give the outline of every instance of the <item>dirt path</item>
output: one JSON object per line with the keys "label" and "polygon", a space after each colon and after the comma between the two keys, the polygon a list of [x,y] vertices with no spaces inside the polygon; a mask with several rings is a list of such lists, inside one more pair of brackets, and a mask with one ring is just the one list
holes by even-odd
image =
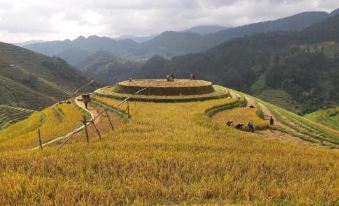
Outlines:
{"label": "dirt path", "polygon": [[299,131],[296,131],[293,129],[280,122],[272,112],[263,104],[259,102],[255,101],[255,99],[249,96],[245,95],[248,105],[255,105],[260,108],[265,117],[273,117],[274,121],[274,125],[272,129],[270,129],[259,131],[259,133],[265,136],[276,139],[285,140],[292,142],[300,143],[305,144],[311,144],[311,143],[301,140],[300,138],[288,133],[276,130],[273,128],[281,128],[288,131],[293,131],[299,134]]}
{"label": "dirt path", "polygon": [[[100,122],[100,117],[98,112],[97,109],[90,105],[89,104],[87,110],[85,106],[85,105],[83,102],[78,100],[82,98],[80,97],[76,97],[75,100],[76,105],[78,106],[90,114],[92,121],[93,119],[95,124],[96,124]],[[74,129],[74,130],[63,136],[58,137],[43,144],[41,145],[44,147],[52,144],[57,142],[61,140],[67,139],[71,137],[73,135],[80,132],[84,127],[84,125],[80,125],[80,126]],[[38,146],[31,149],[29,150],[35,150],[40,149],[40,146]],[[87,124],[89,124],[88,122]]]}
{"label": "dirt path", "polygon": [[77,105],[78,106],[87,112],[91,115],[91,119],[94,120],[94,123],[99,123],[100,121],[100,116],[98,110],[90,104],[88,104],[88,106],[87,110],[83,101],[78,101],[83,98],[79,97],[76,97],[78,98],[75,98],[75,102]]}

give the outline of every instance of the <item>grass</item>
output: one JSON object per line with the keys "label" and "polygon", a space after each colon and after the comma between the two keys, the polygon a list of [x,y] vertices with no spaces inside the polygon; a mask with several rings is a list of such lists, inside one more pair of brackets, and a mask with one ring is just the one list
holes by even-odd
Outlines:
{"label": "grass", "polygon": [[32,110],[28,110],[20,108],[8,106],[9,105],[0,105],[0,130],[3,129],[11,124],[18,122],[26,118],[32,114],[33,112]]}
{"label": "grass", "polygon": [[306,115],[305,117],[310,120],[317,122],[334,129],[337,130],[339,130],[339,107],[335,108],[333,108],[324,110],[320,110],[316,112]]}
{"label": "grass", "polygon": [[295,111],[299,110],[293,105],[296,105],[296,102],[292,100],[292,97],[286,92],[282,90],[276,90],[270,89],[272,90],[266,90],[262,91],[258,96],[257,94],[258,98],[259,98],[267,102],[271,102],[270,103],[281,107],[286,109],[290,111]]}
{"label": "grass", "polygon": [[43,142],[46,142],[50,140],[66,134],[71,131],[77,126],[78,126],[82,118],[83,114],[74,104],[66,104],[58,105],[56,104],[40,112],[34,112],[30,117],[25,120],[18,123],[10,126],[4,130],[0,131],[0,151],[12,150],[19,150],[28,149],[33,147],[38,146],[38,138],[37,131],[40,127]]}
{"label": "grass", "polygon": [[277,119],[281,122],[287,127],[288,131],[284,131],[298,137],[304,140],[311,142],[329,146],[332,147],[337,147],[339,143],[339,132],[319,124],[313,122],[303,117],[283,109],[277,106],[268,103],[264,103],[274,114]]}
{"label": "grass", "polygon": [[[47,148],[42,151],[2,151],[0,157],[0,205],[7,205],[113,205],[134,204],[138,205],[175,204],[223,204],[280,205],[334,205],[338,202],[339,188],[339,154],[337,150],[331,150],[318,146],[297,144],[265,138],[259,134],[252,134],[238,131],[211,120],[205,113],[208,109],[235,103],[233,99],[218,99],[209,101],[171,104],[167,103],[137,102],[130,103],[132,117],[130,122],[112,131],[102,128],[103,134],[102,142],[93,136],[89,145],[85,144],[85,138],[81,136],[60,150],[54,147]],[[118,100],[96,96],[95,100],[111,107],[116,107]],[[64,111],[63,121],[74,114]],[[47,121],[52,113],[45,112]],[[15,136],[11,144],[16,145]]]}
{"label": "grass", "polygon": [[[55,58],[51,58],[16,46],[0,42],[0,92],[1,96],[0,100],[0,104],[4,104],[17,107],[28,108],[36,110],[40,110],[58,101],[67,99],[75,95],[72,93],[78,88],[90,82],[77,71],[66,63]],[[90,85],[85,89],[94,89],[94,85]]]}

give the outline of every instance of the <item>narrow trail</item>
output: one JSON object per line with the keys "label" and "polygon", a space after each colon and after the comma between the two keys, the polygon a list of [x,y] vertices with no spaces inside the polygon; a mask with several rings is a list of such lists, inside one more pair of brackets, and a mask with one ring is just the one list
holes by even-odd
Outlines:
{"label": "narrow trail", "polygon": [[259,102],[258,102],[253,98],[247,95],[245,95],[248,105],[255,105],[260,108],[260,109],[265,117],[273,117],[274,121],[274,126],[270,126],[273,127],[270,129],[259,131],[259,133],[265,136],[276,139],[281,139],[293,142],[304,144],[312,144],[312,143],[302,140],[298,137],[288,133],[277,130],[273,128],[281,128],[288,131],[293,131],[299,134],[300,134],[300,132],[295,130],[280,122],[276,116],[263,104]]}
{"label": "narrow trail", "polygon": [[[79,101],[80,98],[81,100],[81,96],[78,97],[76,97],[75,100],[76,105],[82,109],[90,114],[91,118],[92,121],[93,119],[95,124],[96,124],[100,122],[100,117],[98,111],[93,107],[89,105],[88,106],[87,110],[83,101]],[[81,124],[81,125],[77,127],[71,132],[63,136],[58,137],[43,144],[41,145],[44,147],[52,144],[61,140],[63,140],[69,138],[73,135],[77,133],[78,133],[84,129],[84,125]],[[36,150],[40,149],[40,146],[38,146],[31,149],[29,150]],[[91,124],[88,121],[87,125]]]}

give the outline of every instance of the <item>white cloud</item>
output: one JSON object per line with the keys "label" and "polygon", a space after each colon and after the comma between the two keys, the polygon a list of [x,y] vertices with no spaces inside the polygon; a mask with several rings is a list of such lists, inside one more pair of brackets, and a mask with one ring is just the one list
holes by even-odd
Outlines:
{"label": "white cloud", "polygon": [[50,40],[58,39],[75,38],[80,35],[86,36],[91,35],[111,36],[112,37],[129,34],[140,35],[145,35],[157,33],[167,30],[181,30],[192,26],[208,24],[218,24],[226,26],[236,26],[265,20],[269,20],[287,16],[306,11],[330,11],[336,9],[339,5],[338,0],[160,0],[66,0],[0,0],[0,41],[17,42],[35,39]]}

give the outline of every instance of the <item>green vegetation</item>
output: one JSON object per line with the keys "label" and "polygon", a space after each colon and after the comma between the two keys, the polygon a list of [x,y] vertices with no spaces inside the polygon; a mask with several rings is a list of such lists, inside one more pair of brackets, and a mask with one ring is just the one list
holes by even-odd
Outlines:
{"label": "green vegetation", "polygon": [[275,128],[293,136],[298,137],[303,140],[324,145],[333,148],[338,148],[339,142],[339,132],[335,130],[329,128],[313,122],[303,117],[283,109],[277,106],[267,103],[258,100],[263,104],[271,111],[278,120],[280,122],[284,125],[281,127]]}
{"label": "green vegetation", "polygon": [[312,113],[305,116],[306,118],[311,120],[317,122],[334,129],[337,130],[339,130],[339,107],[335,108],[327,109],[317,111],[317,112]]}
{"label": "green vegetation", "polygon": [[[90,82],[77,71],[60,58],[50,58],[25,49],[8,44],[0,43],[0,96],[1,94],[0,103],[12,106],[39,110],[58,101],[67,99],[73,96],[76,89]],[[85,88],[90,90],[94,88],[91,84],[89,87]]]}
{"label": "green vegetation", "polygon": [[0,105],[0,130],[6,127],[7,127],[11,124],[15,123],[26,118],[31,115],[34,111],[20,108],[13,107],[6,105]]}
{"label": "green vegetation", "polygon": [[297,108],[297,104],[288,93],[283,90],[276,90],[271,89],[267,90],[263,90],[259,95],[256,96],[260,99],[265,101],[284,108],[290,111],[298,111]]}
{"label": "green vegetation", "polygon": [[[268,97],[266,99],[275,101],[279,98],[285,98],[286,104],[279,104],[289,109],[295,107],[293,110],[303,114],[311,112],[328,105],[333,105],[339,101],[338,91],[339,79],[339,73],[337,68],[339,68],[339,46],[338,31],[339,14],[328,19],[299,32],[278,32],[264,33],[237,39],[227,42],[207,51],[207,52],[174,57],[170,60],[164,59],[159,57],[150,59],[139,71],[142,77],[149,78],[162,77],[169,73],[173,73],[180,77],[187,76],[192,73],[196,73],[200,79],[207,79],[215,83],[256,95]],[[279,95],[277,92],[266,92],[269,91],[279,91]],[[282,103],[285,100],[277,100]],[[273,95],[272,98],[266,95]]]}
{"label": "green vegetation", "polygon": [[116,56],[109,52],[101,51],[90,56],[75,66],[80,69],[79,70],[83,72],[87,77],[89,77],[102,85],[111,85],[126,79],[133,77],[133,74],[137,72],[141,65],[141,63],[126,59],[121,58]]}

